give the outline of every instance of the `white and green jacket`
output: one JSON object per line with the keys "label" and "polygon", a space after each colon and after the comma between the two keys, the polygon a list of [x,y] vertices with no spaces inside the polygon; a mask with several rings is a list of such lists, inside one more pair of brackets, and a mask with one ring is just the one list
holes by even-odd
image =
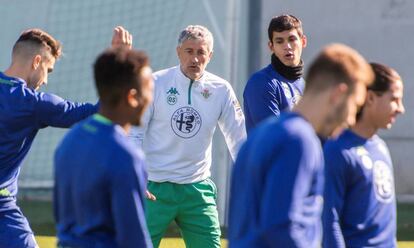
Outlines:
{"label": "white and green jacket", "polygon": [[230,84],[221,78],[206,71],[200,79],[195,81],[191,80],[184,75],[178,66],[153,73],[154,79],[154,97],[153,101],[144,114],[142,124],[143,128],[136,129],[130,134],[141,140],[146,157],[149,180],[157,182],[170,182],[182,184],[201,181],[209,177],[212,160],[212,140],[215,129],[218,124],[223,134],[232,157],[234,161],[241,145],[246,138],[245,121],[241,107]]}

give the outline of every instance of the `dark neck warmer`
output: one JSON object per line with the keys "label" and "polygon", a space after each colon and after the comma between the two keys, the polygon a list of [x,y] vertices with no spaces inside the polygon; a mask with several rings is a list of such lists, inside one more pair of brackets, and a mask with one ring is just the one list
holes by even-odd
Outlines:
{"label": "dark neck warmer", "polygon": [[271,57],[271,62],[272,66],[278,73],[284,77],[289,80],[296,80],[300,78],[303,74],[303,61],[301,60],[298,66],[296,66],[292,67],[284,65],[273,53]]}

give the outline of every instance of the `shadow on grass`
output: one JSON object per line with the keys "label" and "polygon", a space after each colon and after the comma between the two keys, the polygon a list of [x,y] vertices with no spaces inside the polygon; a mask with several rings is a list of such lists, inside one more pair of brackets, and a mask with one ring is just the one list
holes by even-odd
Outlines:
{"label": "shadow on grass", "polygon": [[[50,201],[26,200],[19,200],[18,203],[26,217],[28,218],[35,235],[48,236],[56,236],[54,224],[52,203]],[[397,228],[398,226],[397,239],[399,241],[414,241],[414,204],[398,204],[398,221]],[[169,227],[166,233],[165,237],[179,237],[181,236],[178,228],[174,222]],[[222,232],[224,238],[227,236],[226,229],[223,227]]]}

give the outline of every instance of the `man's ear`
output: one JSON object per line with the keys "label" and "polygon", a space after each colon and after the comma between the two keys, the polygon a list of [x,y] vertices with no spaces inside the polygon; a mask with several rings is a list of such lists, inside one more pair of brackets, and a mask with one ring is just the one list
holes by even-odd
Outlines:
{"label": "man's ear", "polygon": [[210,51],[209,58],[210,61],[213,56],[213,51]]}
{"label": "man's ear", "polygon": [[176,48],[176,52],[178,59],[180,56],[180,54],[179,49],[180,51],[180,46],[177,46]]}
{"label": "man's ear", "polygon": [[302,48],[305,48],[307,45],[307,39],[306,35],[303,34],[301,38],[302,40]]}
{"label": "man's ear", "polygon": [[137,98],[137,95],[138,93],[136,89],[130,89],[129,91],[128,89],[127,97],[127,101],[129,106],[135,108],[139,106],[139,102]]}
{"label": "man's ear", "polygon": [[40,65],[42,60],[42,56],[38,54],[34,56],[32,60],[32,69],[36,70]]}
{"label": "man's ear", "polygon": [[344,97],[348,94],[348,85],[345,83],[340,83],[336,85],[331,89],[330,99],[330,103],[333,104],[333,105],[339,103],[337,102],[342,102]]}
{"label": "man's ear", "polygon": [[365,105],[370,106],[374,104],[377,96],[373,91],[369,90],[367,90],[366,96]]}
{"label": "man's ear", "polygon": [[271,52],[272,54],[273,52],[273,48],[272,50],[273,46],[273,42],[269,40],[268,43],[268,47]]}

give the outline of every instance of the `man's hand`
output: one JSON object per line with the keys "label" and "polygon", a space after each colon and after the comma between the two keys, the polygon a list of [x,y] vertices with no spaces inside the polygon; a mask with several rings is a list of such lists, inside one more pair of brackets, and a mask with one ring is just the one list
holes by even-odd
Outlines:
{"label": "man's hand", "polygon": [[126,29],[121,26],[118,26],[114,28],[112,40],[112,48],[115,48],[124,46],[131,50],[132,47],[132,40],[133,38],[131,34]]}
{"label": "man's hand", "polygon": [[146,193],[146,198],[152,201],[155,201],[156,199],[156,197],[151,193],[147,190],[146,189],[145,195]]}

